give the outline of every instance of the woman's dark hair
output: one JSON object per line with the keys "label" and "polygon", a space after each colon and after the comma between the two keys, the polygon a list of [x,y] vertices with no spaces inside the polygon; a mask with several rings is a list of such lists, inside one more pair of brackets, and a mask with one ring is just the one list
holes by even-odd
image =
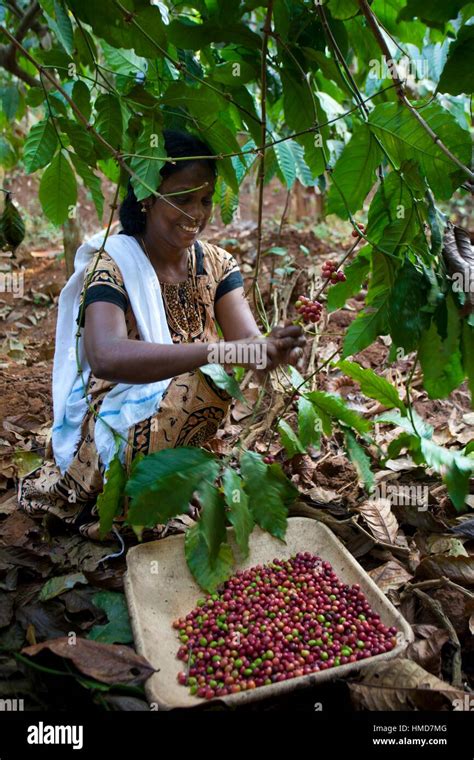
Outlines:
{"label": "woman's dark hair", "polygon": [[[206,144],[196,137],[190,134],[173,130],[164,130],[163,134],[167,157],[176,158],[182,158],[200,155],[212,155],[212,150]],[[146,223],[146,214],[142,213],[142,202],[137,200],[130,180],[129,179],[126,195],[120,206],[119,216],[122,227],[121,233],[129,235],[141,234],[145,231]],[[181,170],[195,161],[179,161],[174,164],[166,162],[160,172],[161,177],[165,179]],[[215,176],[217,175],[216,161],[212,159],[199,159],[207,164]]]}

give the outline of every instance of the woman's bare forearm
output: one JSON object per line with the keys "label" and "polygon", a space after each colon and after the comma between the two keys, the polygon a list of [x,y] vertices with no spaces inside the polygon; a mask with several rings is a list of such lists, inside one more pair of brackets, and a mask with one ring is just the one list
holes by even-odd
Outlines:
{"label": "woman's bare forearm", "polygon": [[200,342],[169,345],[165,344],[157,344],[136,340],[115,338],[106,345],[95,347],[95,357],[88,357],[93,374],[102,379],[118,382],[137,384],[142,384],[171,378],[193,370],[208,363],[207,358],[209,343]]}

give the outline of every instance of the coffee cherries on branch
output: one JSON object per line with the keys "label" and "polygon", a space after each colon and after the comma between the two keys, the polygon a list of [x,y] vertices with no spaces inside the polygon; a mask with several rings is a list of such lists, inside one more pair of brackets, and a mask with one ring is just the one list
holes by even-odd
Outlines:
{"label": "coffee cherries on branch", "polygon": [[276,460],[274,459],[276,458],[271,455],[268,455],[262,458],[264,463],[269,465],[274,463]]}
{"label": "coffee cherries on branch", "polygon": [[323,264],[322,269],[322,274],[325,279],[329,279],[334,283],[340,282],[344,282],[346,279],[345,275],[342,270],[337,271],[338,267],[337,263],[332,261],[328,261]]}
{"label": "coffee cherries on branch", "polygon": [[315,323],[320,320],[322,311],[322,305],[317,301],[312,301],[307,297],[301,294],[295,304],[296,311],[302,316],[304,322],[309,323]]}
{"label": "coffee cherries on branch", "polygon": [[[357,223],[357,226],[361,232],[365,235],[366,234],[366,230],[365,226],[359,223]],[[353,230],[352,233],[352,237],[356,238],[360,238],[362,236],[355,230]]]}

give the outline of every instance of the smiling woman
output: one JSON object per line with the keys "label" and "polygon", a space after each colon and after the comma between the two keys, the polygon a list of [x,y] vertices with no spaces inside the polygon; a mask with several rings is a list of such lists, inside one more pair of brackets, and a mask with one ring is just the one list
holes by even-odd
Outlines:
{"label": "smiling woman", "polygon": [[[242,360],[241,344],[265,341],[268,352],[267,371],[283,363],[296,364],[301,355],[302,333],[298,326],[275,327],[268,338],[262,338],[243,291],[243,284],[237,261],[223,248],[198,240],[210,217],[217,169],[214,160],[192,158],[211,154],[209,147],[191,135],[164,131],[167,155],[180,160],[163,165],[158,198],[151,196],[139,202],[130,183],[120,210],[121,232],[106,239],[102,247],[103,233],[81,246],[76,254],[75,271],[60,297],[53,377],[54,422],[50,460],[20,484],[19,505],[29,514],[52,513],[85,536],[96,539],[100,535],[96,498],[103,488],[105,471],[114,455],[117,439],[110,426],[121,435],[120,453],[128,471],[137,453],[147,454],[165,448],[202,445],[215,435],[229,408],[231,397],[198,369],[209,362],[209,350],[219,339],[218,324],[224,337],[223,345]],[[84,383],[78,378],[75,363],[75,334],[80,327],[79,353]],[[167,526],[158,526],[155,532],[160,535]],[[256,368],[251,360],[243,366]]]}

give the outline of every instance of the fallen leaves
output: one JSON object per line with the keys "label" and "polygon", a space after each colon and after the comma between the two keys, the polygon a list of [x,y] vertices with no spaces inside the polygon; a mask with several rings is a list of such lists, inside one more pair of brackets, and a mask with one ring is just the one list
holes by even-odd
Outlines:
{"label": "fallen leaves", "polygon": [[399,528],[397,520],[392,511],[390,499],[373,498],[364,502],[356,508],[363,517],[367,524],[371,533],[380,543],[394,544]]}
{"label": "fallen leaves", "polygon": [[106,644],[78,637],[61,637],[21,649],[21,653],[31,657],[35,657],[46,650],[61,658],[71,660],[78,670],[82,673],[103,683],[110,684],[119,684],[138,685],[143,683],[156,671],[145,658],[137,654],[130,648],[122,645]]}
{"label": "fallen leaves", "polygon": [[456,708],[455,700],[463,700],[467,693],[446,683],[430,673],[413,661],[405,658],[401,658],[382,663],[378,663],[368,668],[359,682],[349,684],[352,701],[357,709],[398,711],[411,710],[452,710]]}

